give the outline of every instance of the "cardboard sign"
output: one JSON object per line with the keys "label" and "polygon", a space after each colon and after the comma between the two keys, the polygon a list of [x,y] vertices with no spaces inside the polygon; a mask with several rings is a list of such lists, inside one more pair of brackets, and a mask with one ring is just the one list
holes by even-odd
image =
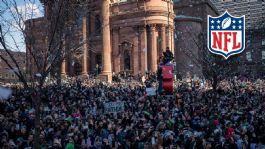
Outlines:
{"label": "cardboard sign", "polygon": [[124,102],[118,101],[120,102],[112,102],[104,103],[104,113],[117,113],[125,111],[124,110]]}
{"label": "cardboard sign", "polygon": [[156,94],[156,88],[146,88],[146,92],[148,96],[155,96]]}

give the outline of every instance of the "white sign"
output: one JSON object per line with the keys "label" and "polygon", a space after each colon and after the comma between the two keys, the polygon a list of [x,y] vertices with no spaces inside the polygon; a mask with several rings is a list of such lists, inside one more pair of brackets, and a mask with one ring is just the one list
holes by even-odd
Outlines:
{"label": "white sign", "polygon": [[156,94],[156,88],[146,88],[146,92],[148,96],[155,96]]}
{"label": "white sign", "polygon": [[104,103],[104,113],[114,113],[123,112],[124,110],[124,102],[118,101],[120,102],[112,102]]}
{"label": "white sign", "polygon": [[262,60],[265,60],[265,50],[263,51],[262,52]]}
{"label": "white sign", "polygon": [[12,92],[12,90],[7,88],[0,87],[0,99],[7,99],[11,96]]}

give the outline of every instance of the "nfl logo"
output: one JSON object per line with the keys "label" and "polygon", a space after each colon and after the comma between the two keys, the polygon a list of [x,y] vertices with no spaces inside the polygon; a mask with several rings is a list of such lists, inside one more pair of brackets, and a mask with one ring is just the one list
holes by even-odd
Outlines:
{"label": "nfl logo", "polygon": [[224,14],[218,17],[213,17],[209,15],[208,16],[208,36],[207,34],[208,40],[208,48],[211,53],[217,54],[222,56],[226,59],[233,55],[238,54],[244,51],[245,47],[245,16],[237,17],[235,17],[231,15],[226,11]]}

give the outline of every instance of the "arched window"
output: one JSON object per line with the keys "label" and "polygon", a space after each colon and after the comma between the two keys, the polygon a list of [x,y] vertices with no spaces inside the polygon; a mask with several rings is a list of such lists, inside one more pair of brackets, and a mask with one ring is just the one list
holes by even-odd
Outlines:
{"label": "arched window", "polygon": [[100,18],[102,18],[98,15],[96,15],[95,18],[95,33],[98,34],[96,35],[101,34],[102,26],[102,24]]}

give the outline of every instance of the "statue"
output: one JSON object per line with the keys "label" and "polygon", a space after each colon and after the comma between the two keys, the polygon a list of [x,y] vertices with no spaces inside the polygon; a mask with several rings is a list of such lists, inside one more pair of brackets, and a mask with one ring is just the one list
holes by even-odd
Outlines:
{"label": "statue", "polygon": [[165,65],[171,62],[174,58],[173,54],[170,50],[169,47],[167,47],[165,52],[163,52],[163,57],[162,61],[163,65]]}

